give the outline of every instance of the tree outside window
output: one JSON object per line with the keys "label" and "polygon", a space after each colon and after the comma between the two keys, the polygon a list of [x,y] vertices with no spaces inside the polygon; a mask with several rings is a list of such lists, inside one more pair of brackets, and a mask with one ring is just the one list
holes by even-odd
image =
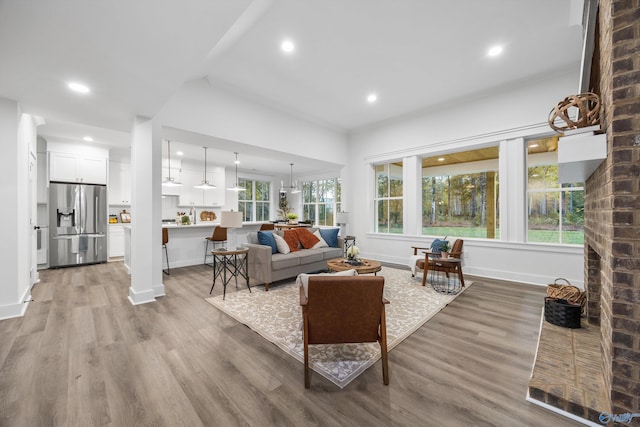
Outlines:
{"label": "tree outside window", "polygon": [[536,166],[528,168],[528,231],[527,229],[528,242],[576,244],[584,244],[584,189],[582,183],[558,184],[558,165],[546,165],[544,166]]}
{"label": "tree outside window", "polygon": [[375,165],[376,195],[374,200],[375,208],[375,231],[379,233],[403,234],[403,166],[402,162]]}
{"label": "tree outside window", "polygon": [[335,226],[335,214],[341,207],[341,180],[337,178],[323,180],[303,182],[302,188],[303,206],[303,213],[304,219],[310,221],[316,225],[331,226]]}
{"label": "tree outside window", "polygon": [[243,212],[243,221],[270,221],[270,182],[266,181],[262,181],[239,178],[238,181],[239,186],[244,187],[245,191],[238,192],[238,211]]}
{"label": "tree outside window", "polygon": [[584,187],[582,182],[559,184],[557,154],[558,136],[546,138],[540,138],[528,141],[528,173],[527,210],[528,214],[527,237],[528,242],[568,244],[575,244],[582,245],[584,241]]}
{"label": "tree outside window", "polygon": [[423,202],[422,207],[422,233],[426,235],[487,238],[499,238],[499,229],[496,224],[497,218],[498,195],[497,186],[497,171],[486,171],[485,172],[438,176],[423,176],[422,183]]}

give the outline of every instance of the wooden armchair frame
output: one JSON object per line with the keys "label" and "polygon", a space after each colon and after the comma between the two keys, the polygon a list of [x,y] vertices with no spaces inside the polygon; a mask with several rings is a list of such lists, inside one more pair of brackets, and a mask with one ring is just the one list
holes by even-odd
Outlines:
{"label": "wooden armchair frame", "polygon": [[[422,286],[425,286],[426,282],[427,271],[431,270],[436,271],[441,271],[446,273],[448,278],[449,273],[454,273],[458,275],[461,282],[461,286],[464,287],[464,281],[460,262],[447,262],[446,259],[441,259],[434,257],[434,253],[430,252],[430,248],[424,248],[415,246],[411,246],[414,250],[414,255],[418,255],[418,250],[422,250],[424,253],[424,259],[421,259],[416,262],[416,268],[423,270]],[[461,259],[464,240],[460,239],[456,239],[449,254],[449,258]]]}
{"label": "wooden armchair frame", "polygon": [[305,388],[310,388],[309,345],[320,344],[378,342],[381,348],[383,379],[385,385],[389,384],[385,307],[390,302],[383,297],[384,276],[320,276],[308,278],[308,298],[305,294],[304,287],[300,286],[300,301],[303,317],[303,336],[304,342]]}

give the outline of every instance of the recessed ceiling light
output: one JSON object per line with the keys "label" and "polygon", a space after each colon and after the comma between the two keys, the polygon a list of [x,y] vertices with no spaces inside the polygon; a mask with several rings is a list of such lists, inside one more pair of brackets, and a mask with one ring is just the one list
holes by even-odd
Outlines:
{"label": "recessed ceiling light", "polygon": [[503,51],[503,47],[498,45],[492,47],[488,50],[487,55],[493,57],[500,55]]}
{"label": "recessed ceiling light", "polygon": [[441,162],[446,160],[445,159],[444,157],[439,157],[441,158],[436,159]]}
{"label": "recessed ceiling light", "polygon": [[176,153],[178,156],[182,156],[185,154],[181,151],[177,151]]}
{"label": "recessed ceiling light", "polygon": [[83,140],[87,142],[92,142],[95,140],[90,136],[86,136],[82,138],[84,139]]}
{"label": "recessed ceiling light", "polygon": [[71,82],[67,85],[70,90],[71,90],[78,93],[85,94],[89,93],[90,91],[89,87],[81,83],[75,82]]}
{"label": "recessed ceiling light", "polygon": [[529,147],[530,148],[535,148],[539,146],[539,144],[535,143],[534,144],[530,144]]}
{"label": "recessed ceiling light", "polygon": [[377,100],[377,94],[373,93],[372,93],[367,96],[367,102],[372,103],[376,102]]}
{"label": "recessed ceiling light", "polygon": [[295,46],[292,41],[288,40],[282,41],[281,48],[284,52],[289,53],[293,52],[295,50]]}

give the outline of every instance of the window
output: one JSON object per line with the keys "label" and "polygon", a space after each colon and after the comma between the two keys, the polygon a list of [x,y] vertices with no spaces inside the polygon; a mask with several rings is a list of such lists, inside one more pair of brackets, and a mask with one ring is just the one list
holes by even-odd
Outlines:
{"label": "window", "polygon": [[239,178],[239,186],[243,187],[247,190],[238,192],[238,211],[243,212],[243,221],[270,221],[270,182],[266,181],[251,180]]}
{"label": "window", "polygon": [[422,161],[422,235],[467,237],[499,239],[498,212],[499,203],[498,178],[498,147],[489,147],[480,149],[426,158]]}
{"label": "window", "polygon": [[390,163],[375,165],[376,195],[374,199],[375,213],[375,232],[382,233],[403,234],[403,165],[401,161],[394,163]]}
{"label": "window", "polygon": [[302,188],[303,200],[303,215],[304,219],[310,221],[316,225],[335,226],[335,213],[340,211],[341,207],[341,181],[338,177],[332,179],[303,182]]}
{"label": "window", "polygon": [[552,137],[528,141],[528,207],[528,221],[527,238],[529,242],[569,244],[584,244],[584,190],[583,183],[576,183],[560,184],[558,178],[557,151],[558,137]]}

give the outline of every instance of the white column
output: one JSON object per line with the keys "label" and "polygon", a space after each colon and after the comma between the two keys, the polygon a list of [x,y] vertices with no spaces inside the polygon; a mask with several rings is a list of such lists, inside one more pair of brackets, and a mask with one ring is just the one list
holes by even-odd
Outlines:
{"label": "white column", "polygon": [[0,156],[0,179],[3,183],[0,187],[0,199],[5,206],[10,207],[16,214],[11,225],[7,224],[4,228],[2,243],[0,247],[0,268],[3,274],[0,284],[0,319],[23,316],[28,304],[23,301],[30,301],[30,292],[31,288],[30,273],[31,247],[28,243],[32,232],[29,222],[28,180],[29,176],[29,142],[24,135],[36,134],[34,129],[30,132],[20,131],[20,122],[21,114],[19,105],[16,101],[0,98],[0,142],[2,146],[2,156]]}
{"label": "white column", "polygon": [[155,301],[155,297],[161,296],[165,294],[162,278],[161,201],[161,165],[162,145],[160,124],[158,120],[141,117],[136,117],[133,132],[131,151],[132,205],[131,242],[131,286],[129,290],[129,301],[135,305]]}
{"label": "white column", "polygon": [[523,137],[511,140],[500,142],[499,171],[500,193],[500,240],[512,242],[525,242],[527,234],[527,212],[526,208],[527,176],[526,145]]}
{"label": "white column", "polygon": [[422,168],[421,159],[417,156],[403,157],[403,213],[404,235],[422,235],[421,227],[422,221]]}

